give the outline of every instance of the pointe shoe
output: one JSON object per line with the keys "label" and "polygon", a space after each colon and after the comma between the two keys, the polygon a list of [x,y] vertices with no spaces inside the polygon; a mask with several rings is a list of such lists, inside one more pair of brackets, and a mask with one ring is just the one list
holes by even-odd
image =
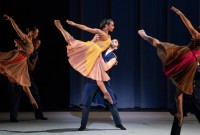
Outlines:
{"label": "pointe shoe", "polygon": [[54,20],[54,22],[55,26],[59,29],[62,29],[63,28],[59,20]]}
{"label": "pointe shoe", "polygon": [[32,105],[34,109],[37,109],[35,110],[39,109],[37,103],[33,103]]}
{"label": "pointe shoe", "polygon": [[142,29],[138,31],[138,33],[143,39],[147,40],[148,38],[148,37],[143,29]]}
{"label": "pointe shoe", "polygon": [[33,101],[31,101],[31,106],[32,104],[33,108],[37,110],[38,109],[39,109],[38,105],[35,100]]}
{"label": "pointe shoe", "polygon": [[107,92],[108,93],[104,93],[104,99],[105,99],[111,104],[113,104],[113,101],[109,93]]}

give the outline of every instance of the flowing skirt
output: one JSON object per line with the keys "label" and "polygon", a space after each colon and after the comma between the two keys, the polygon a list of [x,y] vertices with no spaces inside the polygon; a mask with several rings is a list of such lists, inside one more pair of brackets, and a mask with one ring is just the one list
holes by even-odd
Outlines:
{"label": "flowing skirt", "polygon": [[29,74],[28,69],[27,61],[27,57],[22,51],[18,50],[11,50],[13,51],[5,52],[0,52],[0,73],[1,73],[6,76],[7,76],[9,80],[18,84],[18,85],[25,86],[31,86]]}
{"label": "flowing skirt", "polygon": [[100,47],[95,43],[91,41],[85,42],[78,40],[72,40],[68,46],[67,44],[67,54],[69,62],[73,68],[84,76],[88,78],[90,78],[94,80],[104,81],[108,81],[110,78],[106,72],[106,64],[103,59],[102,54],[102,48]]}
{"label": "flowing skirt", "polygon": [[163,42],[162,42],[158,45],[157,49],[157,53],[163,64],[163,70],[166,76],[170,79],[171,79],[175,86],[184,93],[186,94],[190,94],[190,96],[193,92],[193,80],[197,67],[198,61],[197,63],[196,58],[194,55],[198,56],[200,55],[200,51],[199,50],[193,51],[192,52],[188,46],[179,46],[174,44]]}

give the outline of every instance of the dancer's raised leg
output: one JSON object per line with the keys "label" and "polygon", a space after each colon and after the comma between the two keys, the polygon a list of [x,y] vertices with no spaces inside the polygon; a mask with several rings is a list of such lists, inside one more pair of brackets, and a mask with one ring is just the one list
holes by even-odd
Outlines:
{"label": "dancer's raised leg", "polygon": [[138,31],[138,33],[143,39],[148,41],[149,43],[155,47],[159,44],[160,44],[160,41],[157,39],[147,35],[145,31],[142,29]]}
{"label": "dancer's raised leg", "polygon": [[28,86],[22,86],[24,91],[28,97],[30,101],[30,102],[35,109],[38,109],[38,106],[33,96],[32,95],[30,90]]}
{"label": "dancer's raised leg", "polygon": [[69,40],[74,38],[64,29],[59,20],[54,20],[54,22],[55,26],[59,29],[67,43],[69,43]]}

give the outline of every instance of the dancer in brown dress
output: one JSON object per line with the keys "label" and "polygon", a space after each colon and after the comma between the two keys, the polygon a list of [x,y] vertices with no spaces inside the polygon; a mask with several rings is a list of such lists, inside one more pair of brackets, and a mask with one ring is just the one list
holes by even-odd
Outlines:
{"label": "dancer in brown dress", "polygon": [[[15,22],[10,16],[6,15],[3,16],[12,24],[12,25],[14,29],[17,33],[20,38],[23,42],[23,45],[24,46],[20,46],[18,49],[9,51],[10,52],[0,52],[0,73],[1,73],[8,77],[9,81],[16,83],[22,86],[24,91],[28,97],[30,101],[31,104],[36,108],[38,108],[38,106],[35,100],[30,91],[30,89],[29,87],[31,86],[29,74],[28,69],[27,60],[29,56],[33,51],[34,49],[32,41],[32,39],[35,39],[38,35],[39,30],[36,27],[30,28],[27,29],[28,34],[23,33],[19,28]],[[16,39],[15,42],[17,42]],[[21,45],[22,45],[22,44],[18,44]]]}
{"label": "dancer in brown dress", "polygon": [[180,134],[180,129],[182,125],[183,117],[183,93],[186,94],[192,95],[193,93],[193,82],[194,76],[197,70],[197,66],[199,65],[200,57],[200,31],[199,31],[195,29],[194,28],[191,23],[181,11],[176,8],[172,6],[171,9],[173,11],[178,15],[179,15],[185,25],[190,33],[192,37],[191,42],[186,46],[181,46],[170,43],[164,42],[162,42],[157,39],[147,35],[143,29],[138,31],[138,34],[145,40],[146,40],[152,45],[157,48],[157,53],[163,64],[163,70],[165,74],[168,78],[172,80],[172,81],[176,87],[177,88],[175,96],[177,111],[175,118],[178,122],[178,128],[176,132],[170,133],[173,134]]}

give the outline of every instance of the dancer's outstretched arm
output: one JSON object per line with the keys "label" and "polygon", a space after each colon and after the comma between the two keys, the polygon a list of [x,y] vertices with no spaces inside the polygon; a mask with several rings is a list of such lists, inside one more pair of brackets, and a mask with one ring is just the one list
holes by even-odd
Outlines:
{"label": "dancer's outstretched arm", "polygon": [[173,6],[171,8],[172,12],[173,11],[180,16],[180,17],[185,25],[189,31],[193,38],[196,38],[200,36],[200,33],[195,29],[191,23],[181,11]]}
{"label": "dancer's outstretched arm", "polygon": [[70,25],[74,26],[82,30],[95,34],[99,34],[101,36],[107,36],[106,33],[99,29],[95,28],[91,28],[84,25],[73,22],[74,21],[67,20],[66,22]]}
{"label": "dancer's outstretched arm", "polygon": [[19,37],[23,40],[26,39],[27,35],[22,32],[19,28],[15,22],[10,16],[6,15],[4,15],[5,18],[10,21],[13,27],[17,33]]}

